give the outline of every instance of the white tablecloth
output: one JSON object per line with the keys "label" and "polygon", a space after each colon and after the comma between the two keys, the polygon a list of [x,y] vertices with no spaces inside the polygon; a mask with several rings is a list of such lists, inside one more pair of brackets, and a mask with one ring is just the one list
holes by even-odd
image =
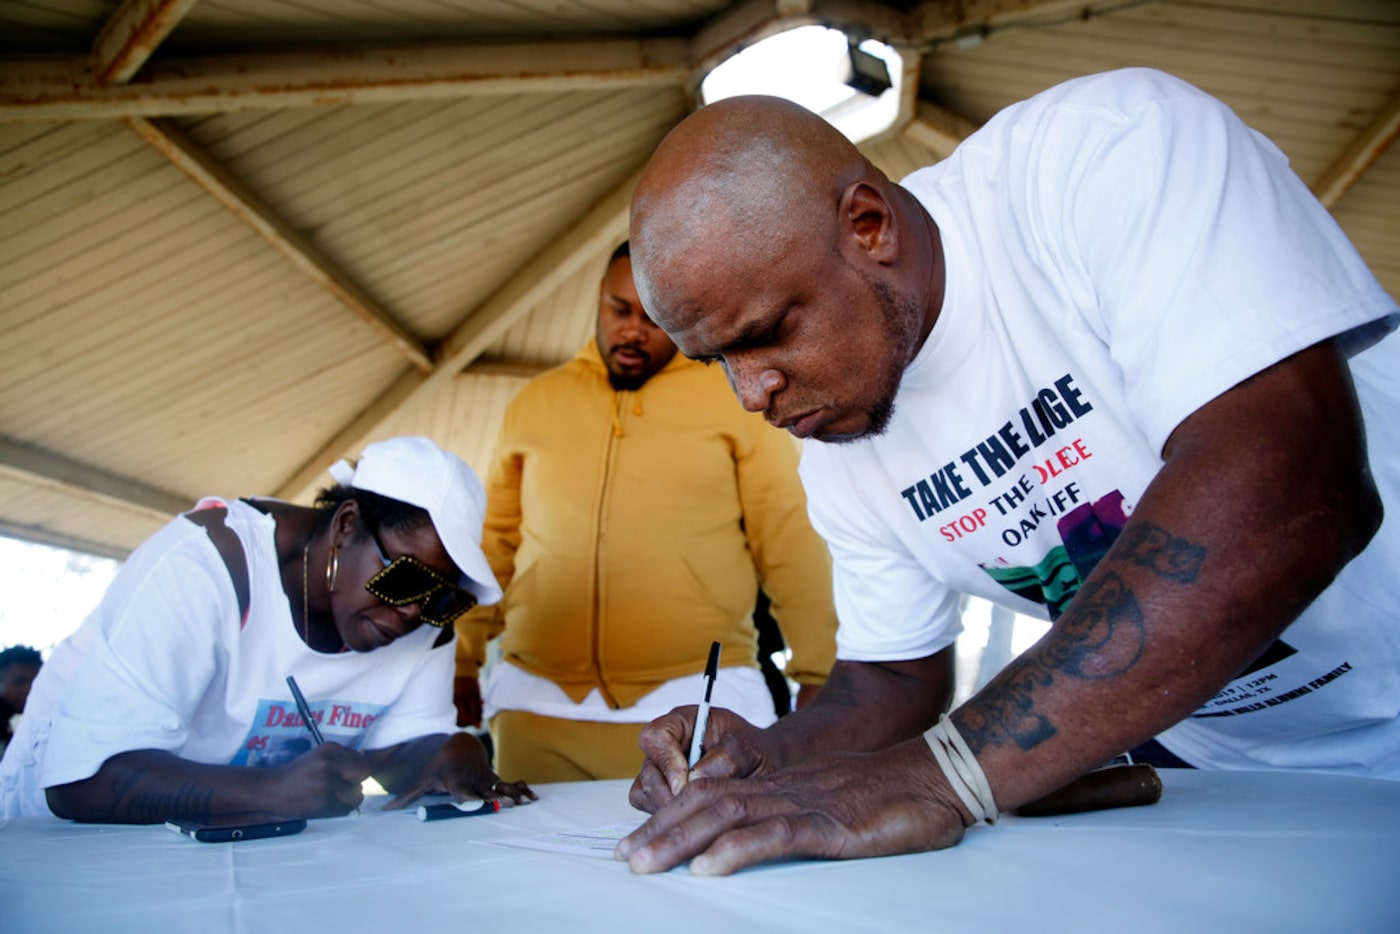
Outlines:
{"label": "white tablecloth", "polygon": [[974,828],[960,846],[946,851],[868,860],[771,864],[725,878],[693,878],[684,867],[657,876],[633,876],[624,863],[491,845],[487,841],[642,820],[626,803],[627,781],[542,785],[540,802],[489,816],[422,824],[411,812],[380,812],[313,822],[300,836],[231,844],[197,844],[159,827],[80,825],[47,818],[0,823],[0,931],[130,932],[418,932],[645,931],[651,934],[739,931],[1047,931],[1400,932],[1400,783],[1306,775],[1164,771],[1165,797],[1155,806],[1049,818],[1006,818],[995,826]]}

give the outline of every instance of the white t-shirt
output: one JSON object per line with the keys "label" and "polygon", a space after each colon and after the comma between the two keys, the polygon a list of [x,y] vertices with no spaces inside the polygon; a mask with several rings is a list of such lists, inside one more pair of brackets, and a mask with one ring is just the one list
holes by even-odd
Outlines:
{"label": "white t-shirt", "polygon": [[178,517],[130,555],[98,607],[73,636],[58,646],[34,683],[18,733],[0,763],[0,817],[49,813],[42,789],[91,777],[112,754],[139,749],[159,749],[198,763],[271,767],[283,764],[310,748],[310,735],[295,706],[285,678],[295,676],[325,739],[356,749],[379,749],[422,736],[456,731],[451,686],[456,652],[451,641],[432,649],[442,630],[425,626],[371,653],[322,654],[309,649],[296,633],[287,596],[282,590],[272,518],[243,502],[231,500],[226,524],[241,538],[248,561],[251,598],[246,624],[241,618],[230,573],[202,526]]}
{"label": "white t-shirt", "polygon": [[1398,447],[1400,338],[1374,342],[1395,326],[1397,311],[1333,221],[1288,168],[1284,155],[1217,101],[1167,75],[1135,69],[1071,81],[1000,113],[945,161],[903,180],[940,227],[948,270],[943,309],[929,338],[903,377],[889,429],[881,436],[846,445],[805,444],[801,470],[815,526],[832,547],[838,616],[838,658],[869,661],[919,658],[950,645],[960,629],[957,594],[973,594],[1042,619],[1058,613],[1112,542],[1160,467],[1162,445],[1181,420],[1239,382],[1319,340],[1346,333],[1353,371],[1367,421],[1371,460],[1389,517],[1373,543],[1287,632],[1262,663],[1160,739],[1195,765],[1228,768],[1303,768],[1400,778],[1400,604],[1391,579],[1400,563]]}

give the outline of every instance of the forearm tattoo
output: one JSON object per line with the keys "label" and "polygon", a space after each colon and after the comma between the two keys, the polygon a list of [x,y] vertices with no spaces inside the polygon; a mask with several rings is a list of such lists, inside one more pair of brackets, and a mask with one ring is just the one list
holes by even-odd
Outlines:
{"label": "forearm tattoo", "polygon": [[1198,576],[1206,553],[1205,548],[1172,535],[1160,527],[1149,523],[1126,528],[1111,555],[1116,560],[1125,560],[1150,570],[1159,577],[1180,583],[1193,583]]}
{"label": "forearm tattoo", "polygon": [[1041,663],[1048,669],[1063,671],[1074,678],[1100,680],[1118,675],[1132,667],[1141,655],[1144,633],[1142,614],[1135,597],[1122,577],[1110,570],[1099,580],[1080,588],[1069,613],[1062,619],[1055,636],[1045,642],[1039,653]]}
{"label": "forearm tattoo", "polygon": [[[1029,652],[1014,661],[983,690],[976,706],[959,711],[958,724],[972,751],[1011,742],[1028,751],[1056,734],[1055,724],[1036,705],[1036,693],[1054,684],[1057,677],[1101,682],[1129,672],[1140,660],[1146,644],[1146,625],[1141,606],[1128,580],[1112,569],[1079,590],[1050,634]],[[1105,557],[1111,562],[1130,564],[1150,571],[1154,576],[1174,583],[1190,585],[1197,579],[1207,551],[1150,523],[1139,523],[1126,531]]]}
{"label": "forearm tattoo", "polygon": [[94,808],[91,819],[99,822],[156,823],[175,816],[193,820],[208,820],[212,814],[213,791],[187,782],[182,783],[173,791],[141,791],[141,786],[146,777],[142,770],[137,769],[116,778],[111,783],[111,805],[104,809]]}

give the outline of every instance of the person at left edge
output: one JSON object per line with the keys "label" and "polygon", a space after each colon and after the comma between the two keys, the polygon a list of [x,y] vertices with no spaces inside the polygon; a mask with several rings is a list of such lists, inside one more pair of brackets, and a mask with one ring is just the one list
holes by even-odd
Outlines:
{"label": "person at left edge", "polygon": [[0,756],[11,739],[14,722],[23,713],[33,681],[42,667],[42,657],[38,650],[26,645],[14,645],[0,652]]}
{"label": "person at left edge", "polygon": [[[525,802],[535,797],[526,784],[500,782],[477,738],[456,730],[451,691],[454,659],[453,620],[476,602],[493,602],[501,596],[479,547],[485,492],[467,464],[427,439],[401,437],[369,445],[355,465],[342,461],[331,469],[337,483],[321,492],[312,508],[274,500],[202,500],[194,510],[175,519],[131,554],[96,610],[51,656],[36,681],[18,732],[0,766],[0,817],[46,814],[87,822],[152,823],[175,818],[206,822],[255,814],[314,818],[347,814],[362,802],[361,783],[371,775],[396,796],[386,807],[404,807],[427,792]],[[289,674],[300,684],[326,742],[315,747],[286,685]]]}

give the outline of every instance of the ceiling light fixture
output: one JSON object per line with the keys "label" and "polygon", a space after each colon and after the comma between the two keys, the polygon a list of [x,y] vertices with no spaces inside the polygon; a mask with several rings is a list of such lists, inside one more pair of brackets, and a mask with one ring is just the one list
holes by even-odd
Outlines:
{"label": "ceiling light fixture", "polygon": [[887,64],[882,58],[862,49],[854,39],[849,39],[848,44],[847,69],[843,82],[846,86],[875,99],[892,88],[893,84]]}
{"label": "ceiling light fixture", "polygon": [[885,132],[899,115],[900,83],[904,74],[904,61],[896,50],[878,40],[861,40],[829,27],[810,25],[791,29],[764,39],[730,57],[708,73],[701,84],[701,100],[704,104],[743,94],[768,94],[788,98],[821,116],[856,143]]}

